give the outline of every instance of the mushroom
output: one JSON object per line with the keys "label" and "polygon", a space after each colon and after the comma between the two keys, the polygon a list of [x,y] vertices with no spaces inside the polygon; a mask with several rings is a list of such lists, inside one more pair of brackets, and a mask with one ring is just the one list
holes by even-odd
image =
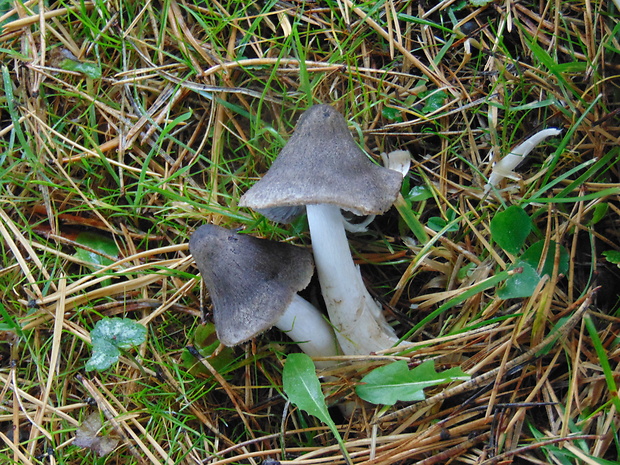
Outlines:
{"label": "mushroom", "polygon": [[[498,162],[493,165],[492,171],[487,183],[484,187],[484,195],[488,194],[502,179],[506,177],[513,180],[518,179],[514,171],[525,159],[534,148],[548,137],[555,136],[563,132],[559,129],[555,128],[550,128],[540,131],[534,134],[516,147]],[[489,158],[493,158],[492,150],[489,154]]]}
{"label": "mushroom", "polygon": [[363,283],[359,268],[354,264],[347,241],[341,209],[360,215],[380,214],[389,209],[398,195],[402,180],[401,173],[374,164],[357,145],[353,139],[343,116],[330,105],[316,105],[307,110],[300,118],[293,134],[266,174],[241,197],[239,204],[257,210],[271,220],[285,223],[289,222],[306,208],[315,262],[327,310],[343,352],[348,355],[361,355],[386,349],[396,344],[398,339],[383,315],[381,309],[369,294]]}
{"label": "mushroom", "polygon": [[[313,357],[338,355],[338,345],[332,327],[315,307],[296,294],[308,285],[313,273],[313,260],[309,251],[289,244],[260,239],[231,231],[222,227],[208,224],[200,227],[191,235],[189,247],[210,295],[213,305],[214,322],[219,340],[226,346],[235,346],[250,339],[275,325],[297,343],[304,352]],[[318,367],[327,367],[329,363],[316,362]]]}

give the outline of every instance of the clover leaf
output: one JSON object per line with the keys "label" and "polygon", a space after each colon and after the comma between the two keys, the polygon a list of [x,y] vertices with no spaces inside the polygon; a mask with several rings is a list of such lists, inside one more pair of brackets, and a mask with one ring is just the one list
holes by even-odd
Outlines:
{"label": "clover leaf", "polygon": [[93,353],[86,365],[86,371],[99,370],[104,370],[108,368],[113,364],[117,362],[121,353],[120,349],[127,349],[142,344],[146,338],[147,328],[131,319],[121,318],[104,318],[97,322],[91,333],[91,338],[93,345]]}

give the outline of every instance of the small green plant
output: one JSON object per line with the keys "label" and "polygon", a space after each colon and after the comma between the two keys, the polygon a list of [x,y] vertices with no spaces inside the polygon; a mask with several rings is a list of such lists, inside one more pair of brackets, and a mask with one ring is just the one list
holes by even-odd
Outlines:
{"label": "small green plant", "polygon": [[[234,353],[232,347],[226,347],[219,352],[215,352],[221,344],[217,337],[214,323],[207,323],[197,327],[193,337],[193,345],[200,355],[208,360],[210,364],[218,373],[223,374],[230,370],[234,361]],[[193,376],[203,375],[207,376],[211,374],[208,369],[186,348],[183,352],[181,358],[184,366]]]}
{"label": "small green plant", "polygon": [[97,66],[96,64],[80,61],[75,57],[70,55],[65,58],[59,63],[60,68],[69,71],[78,72],[85,75],[89,78],[93,79],[97,79],[101,78],[102,74],[101,67]]}
{"label": "small green plant", "polygon": [[606,259],[609,262],[615,264],[619,267],[620,267],[620,251],[612,250],[607,250],[609,251],[604,251],[602,254]]}
{"label": "small green plant", "polygon": [[[402,360],[378,368],[372,371],[361,380],[361,384],[356,387],[356,392],[361,399],[375,404],[392,405],[399,401],[417,401],[425,399],[424,388],[457,380],[469,380],[470,376],[457,367],[452,368],[440,373],[435,372],[434,361],[427,361],[410,371],[406,361]],[[290,402],[307,413],[314,416],[327,425],[335,436],[346,459],[350,462],[344,443],[328,411],[319,380],[315,372],[315,366],[311,358],[304,354],[289,354],[283,372],[283,389]]]}
{"label": "small green plant", "polygon": [[93,345],[93,353],[86,365],[86,371],[100,370],[100,371],[108,368],[118,361],[121,351],[145,343],[147,328],[131,319],[123,318],[104,318],[96,323],[95,327],[91,332],[91,338]]}
{"label": "small green plant", "polygon": [[300,409],[317,418],[329,427],[338,442],[347,463],[352,463],[347,451],[343,440],[337,428],[328,411],[327,407],[320,383],[315,371],[316,368],[313,361],[308,355],[301,353],[295,353],[288,355],[283,371],[283,389],[290,402],[295,405]]}
{"label": "small green plant", "polygon": [[118,247],[112,238],[93,232],[82,232],[75,237],[75,242],[88,248],[76,248],[75,256],[81,260],[93,265],[89,267],[94,271],[102,267],[110,265],[114,262],[108,257],[117,258],[120,254]]}
{"label": "small green plant", "polygon": [[552,276],[555,259],[556,248],[558,248],[559,257],[558,274],[566,273],[569,265],[569,256],[565,248],[553,241],[549,241],[544,259],[542,259],[545,248],[545,241],[541,240],[533,244],[523,253],[519,255],[532,229],[532,221],[528,214],[519,206],[512,206],[501,212],[497,213],[491,221],[490,228],[492,237],[503,250],[512,255],[518,255],[517,259],[510,269],[519,271],[511,276],[498,291],[497,296],[503,299],[530,297],[544,275]]}
{"label": "small green plant", "polygon": [[491,221],[490,226],[491,233],[493,238],[503,250],[513,255],[517,255],[522,248],[532,228],[532,222],[529,216],[521,207],[514,205],[509,207],[505,210],[496,214]]}
{"label": "small green plant", "polygon": [[458,367],[454,367],[440,373],[435,372],[434,362],[429,360],[410,370],[405,360],[400,360],[377,368],[362,378],[361,384],[356,387],[356,393],[361,399],[374,404],[393,405],[398,401],[420,401],[425,399],[424,388],[453,381],[470,379],[470,375],[466,374]]}
{"label": "small green plant", "polygon": [[428,220],[427,226],[434,231],[438,232],[450,224],[446,232],[457,232],[459,229],[459,225],[454,221],[457,217],[457,213],[453,210],[448,210],[446,213],[446,219],[436,216],[430,217]]}
{"label": "small green plant", "polygon": [[431,91],[433,92],[426,91],[428,92],[423,92],[419,95],[424,99],[424,107],[420,110],[424,114],[428,114],[436,111],[443,107],[448,96],[447,92],[441,91]]}

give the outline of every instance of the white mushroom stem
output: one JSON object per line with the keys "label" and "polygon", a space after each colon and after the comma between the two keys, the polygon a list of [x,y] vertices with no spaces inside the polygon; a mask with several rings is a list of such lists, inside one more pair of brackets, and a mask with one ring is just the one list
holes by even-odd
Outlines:
{"label": "white mushroom stem", "polygon": [[[275,326],[287,334],[287,336],[298,344],[302,351],[311,357],[326,357],[339,355],[338,341],[337,341],[332,327],[318,310],[311,304],[301,297],[295,294],[293,300],[280,319],[276,322]],[[325,361],[318,361],[314,364],[319,368],[326,368],[334,363]]]}
{"label": "white mushroom stem", "polygon": [[[296,342],[302,351],[313,358],[340,355],[341,351],[333,329],[324,316],[311,304],[296,293],[292,302],[275,326],[288,335],[292,340]],[[345,401],[337,405],[346,418],[350,418],[356,407],[355,402]],[[314,361],[315,366],[321,370],[332,368],[336,362],[332,361]],[[338,377],[328,376],[324,379],[330,382],[338,382]]]}
{"label": "white mushroom stem", "polygon": [[315,262],[324,299],[331,322],[336,330],[336,336],[345,355],[364,355],[389,348],[396,344],[398,340],[394,332],[385,319],[380,308],[367,291],[363,283],[359,268],[353,262],[345,232],[343,218],[338,207],[329,205],[307,205],[307,214]]}

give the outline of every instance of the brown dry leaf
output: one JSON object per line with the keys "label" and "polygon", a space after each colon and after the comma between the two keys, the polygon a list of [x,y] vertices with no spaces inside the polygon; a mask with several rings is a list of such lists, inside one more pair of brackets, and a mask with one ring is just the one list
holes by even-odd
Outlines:
{"label": "brown dry leaf", "polygon": [[102,423],[99,415],[97,412],[93,412],[86,418],[78,428],[76,432],[76,437],[73,443],[75,445],[93,450],[101,457],[102,457],[113,451],[118,443],[118,440],[107,436],[97,435],[102,426]]}

